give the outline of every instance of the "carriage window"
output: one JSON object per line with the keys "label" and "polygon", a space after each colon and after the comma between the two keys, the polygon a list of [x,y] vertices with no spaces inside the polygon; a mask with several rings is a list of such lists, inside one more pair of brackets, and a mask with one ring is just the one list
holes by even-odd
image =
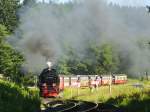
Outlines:
{"label": "carriage window", "polygon": [[106,79],[107,80],[111,78],[109,77],[101,77],[105,80]]}
{"label": "carriage window", "polygon": [[114,78],[117,80],[118,80],[118,77]]}

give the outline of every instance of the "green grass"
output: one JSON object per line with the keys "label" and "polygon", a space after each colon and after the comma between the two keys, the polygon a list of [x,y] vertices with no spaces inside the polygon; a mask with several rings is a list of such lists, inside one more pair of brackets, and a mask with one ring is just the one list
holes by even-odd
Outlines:
{"label": "green grass", "polygon": [[[91,92],[89,88],[83,88],[79,89],[75,88],[66,88],[64,92],[64,99],[71,99],[84,100],[88,101],[97,102],[109,103],[115,105],[119,107],[121,107],[127,112],[134,112],[132,111],[139,112],[150,112],[150,82],[148,81],[130,80],[129,80],[127,84],[119,85],[112,85],[112,90],[110,95],[109,88],[109,86],[103,86],[99,87],[97,91],[95,89],[94,92]],[[143,87],[145,88],[136,88],[132,86],[130,86],[134,83],[138,83],[143,84]]]}
{"label": "green grass", "polygon": [[[95,89],[92,93],[89,88],[79,88],[81,89],[73,88],[65,88],[63,95],[63,99],[74,99],[88,101],[96,102],[100,102],[112,104],[122,108],[127,112],[150,112],[150,81],[146,81],[132,80],[129,79],[128,83],[123,85],[112,85],[112,90],[110,95],[109,88],[109,86],[103,86],[99,87],[97,91]],[[37,112],[40,106],[39,90],[35,89],[30,89],[24,88],[19,86],[14,83],[11,83],[7,81],[4,81],[0,80],[0,112]],[[138,83],[143,84],[144,88],[136,88],[130,85],[135,84],[133,83]]]}
{"label": "green grass", "polygon": [[35,89],[34,90],[30,90],[26,88],[21,87],[15,84],[16,83],[11,83],[7,81],[4,81],[0,80],[0,112],[37,112],[40,106],[40,101],[39,94],[38,96],[39,91]]}

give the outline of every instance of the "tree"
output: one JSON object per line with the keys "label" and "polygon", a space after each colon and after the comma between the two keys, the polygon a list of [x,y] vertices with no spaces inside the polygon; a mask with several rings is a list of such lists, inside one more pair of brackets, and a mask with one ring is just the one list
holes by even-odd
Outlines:
{"label": "tree", "polygon": [[97,45],[96,42],[93,42],[89,44],[89,48],[87,49],[88,53],[87,57],[88,56],[88,58],[86,60],[86,62],[88,66],[88,70],[90,74],[99,74],[104,73],[104,69],[101,63],[101,49],[100,45]]}
{"label": "tree", "polygon": [[28,72],[30,73],[25,74],[22,78],[21,76],[21,84],[23,84],[25,86],[35,86],[36,84],[36,78],[37,76],[32,73]]}
{"label": "tree", "polygon": [[60,74],[64,74],[66,75],[70,74],[69,71],[70,68],[68,67],[67,62],[67,57],[66,56],[62,56],[58,62],[58,65],[56,65],[58,70],[59,75]]}
{"label": "tree", "polygon": [[20,0],[0,0],[0,24],[1,24],[7,27],[8,30],[12,32],[16,27],[18,23],[18,17],[17,12],[20,6],[19,4]]}
{"label": "tree", "polygon": [[24,60],[23,56],[17,51],[10,46],[6,41],[5,38],[6,40],[6,38],[9,34],[5,26],[1,25],[0,26],[0,73],[5,75],[5,76],[9,77],[14,81],[19,82],[20,78],[20,68]]}
{"label": "tree", "polygon": [[25,0],[23,1],[23,5],[26,9],[28,7],[29,8],[36,4],[36,0]]}
{"label": "tree", "polygon": [[28,5],[37,3],[36,2],[36,0],[24,0],[23,3],[23,5]]}
{"label": "tree", "polygon": [[118,70],[119,60],[119,55],[118,57],[117,52],[114,51],[112,46],[110,45],[112,44],[104,44],[103,46],[102,44],[101,53],[101,58],[100,56],[101,60],[100,58],[101,62],[101,63],[106,73],[111,72],[116,72]]}
{"label": "tree", "polygon": [[6,28],[6,27],[0,24],[0,45],[4,43],[5,38],[7,37],[9,33]]}

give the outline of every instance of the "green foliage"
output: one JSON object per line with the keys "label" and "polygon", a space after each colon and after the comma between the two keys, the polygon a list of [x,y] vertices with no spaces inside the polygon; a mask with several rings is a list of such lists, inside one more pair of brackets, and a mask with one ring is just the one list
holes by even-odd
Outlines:
{"label": "green foliage", "polygon": [[20,67],[22,64],[24,60],[22,55],[11,47],[5,40],[6,36],[9,34],[4,26],[0,25],[0,55],[1,53],[0,58],[0,73],[4,74],[4,75],[9,77],[14,81],[19,82],[20,80],[19,81],[20,77]]}
{"label": "green foliage", "polygon": [[36,84],[36,76],[31,73],[27,73],[29,74],[25,74],[25,75],[21,77],[21,82],[24,86],[28,87],[26,86],[35,86]]}
{"label": "green foliage", "polygon": [[[107,44],[97,45],[96,43],[92,42],[90,42],[85,50],[86,51],[82,53],[77,52],[75,48],[72,48],[68,43],[66,48],[65,46],[65,51],[67,52],[63,54],[65,55],[59,59],[62,59],[58,61],[58,66],[59,73],[65,74],[69,74],[69,73],[73,74],[77,74],[81,75],[86,74],[99,74],[113,72],[117,72],[119,69],[120,59],[119,61],[119,56],[118,52],[113,49],[115,49],[113,45],[109,44]],[[83,58],[82,56],[83,54]]]}
{"label": "green foliage", "polygon": [[67,65],[67,61],[65,56],[61,58],[58,63],[60,63],[57,65],[58,73],[61,74],[69,74],[69,67]]}
{"label": "green foliage", "polygon": [[32,5],[36,3],[36,0],[24,0],[23,3],[24,6],[28,6]]}
{"label": "green foliage", "polygon": [[1,104],[0,108],[0,112],[33,112],[38,111],[38,110],[40,107],[40,99],[38,93],[40,92],[37,90],[30,90],[20,87],[17,85],[16,84],[5,81],[0,80],[0,106]]}
{"label": "green foliage", "polygon": [[3,44],[5,37],[8,36],[9,33],[8,32],[5,26],[4,26],[0,24],[0,45]]}
{"label": "green foliage", "polygon": [[119,59],[116,52],[114,52],[116,51],[112,49],[115,49],[110,45],[112,44],[104,44],[103,46],[102,44],[101,59],[102,65],[104,69],[107,73],[110,72],[116,72],[119,64]]}
{"label": "green foliage", "polygon": [[21,0],[0,0],[0,24],[2,24],[6,26],[9,31],[14,31],[14,30],[16,27],[18,23],[18,20],[17,11],[19,8],[19,1]]}

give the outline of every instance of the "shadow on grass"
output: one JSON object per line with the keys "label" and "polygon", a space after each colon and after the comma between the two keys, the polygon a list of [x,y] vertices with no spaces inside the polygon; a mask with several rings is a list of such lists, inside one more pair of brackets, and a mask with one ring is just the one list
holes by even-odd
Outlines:
{"label": "shadow on grass", "polygon": [[150,112],[150,91],[148,92],[140,93],[136,93],[129,96],[125,95],[122,95],[115,98],[111,98],[104,103],[106,103],[115,105],[121,108],[126,112]]}

